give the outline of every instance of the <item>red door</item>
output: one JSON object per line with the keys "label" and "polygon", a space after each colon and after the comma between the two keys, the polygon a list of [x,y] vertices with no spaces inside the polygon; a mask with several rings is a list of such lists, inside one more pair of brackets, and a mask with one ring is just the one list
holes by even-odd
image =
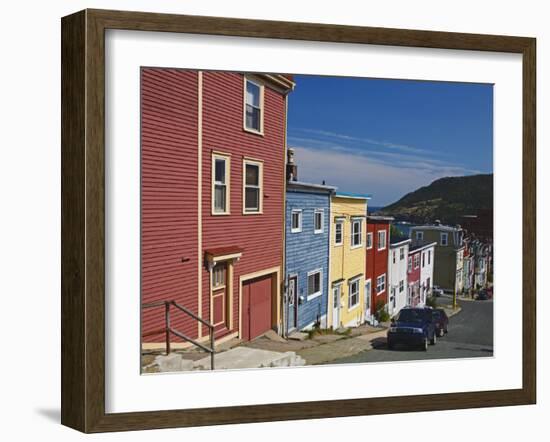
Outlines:
{"label": "red door", "polygon": [[243,283],[242,296],[242,339],[246,341],[251,340],[271,329],[272,307],[272,274],[252,280]]}

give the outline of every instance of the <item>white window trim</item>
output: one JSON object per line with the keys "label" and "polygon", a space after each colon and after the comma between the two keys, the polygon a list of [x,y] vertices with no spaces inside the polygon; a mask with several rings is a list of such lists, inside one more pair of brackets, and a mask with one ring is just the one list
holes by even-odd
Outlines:
{"label": "white window trim", "polygon": [[[335,222],[335,226],[334,230],[335,234],[334,239],[334,245],[337,246],[342,246],[344,242],[344,222],[340,220],[339,220]],[[341,229],[341,238],[340,242],[336,242],[336,226],[338,226],[339,225]]]}
{"label": "white window trim", "polygon": [[[253,81],[250,77],[244,76],[243,91],[243,130],[250,133],[263,136],[264,134],[264,114],[265,110],[264,101],[264,93],[265,85],[261,82],[254,79]],[[247,82],[254,84],[259,87],[260,91],[260,131],[256,130],[252,128],[248,128],[246,124],[246,104]]]}
{"label": "white window trim", "polygon": [[[443,246],[448,246],[449,242],[448,232],[441,232],[440,235],[440,245]],[[443,238],[445,238],[445,244],[443,244]]]}
{"label": "white window trim", "polygon": [[[250,158],[243,158],[242,177],[242,211],[243,215],[256,215],[263,214],[263,161]],[[246,210],[246,164],[255,165],[259,167],[259,211]]]}
{"label": "white window trim", "polygon": [[313,300],[314,299],[322,295],[323,291],[323,273],[322,268],[320,268],[311,271],[307,273],[306,289],[307,289],[309,293],[309,276],[318,273],[320,274],[319,279],[319,286],[320,290],[319,291],[312,294],[311,295],[307,294],[307,301]]}
{"label": "white window trim", "polygon": [[[348,303],[347,301],[348,312],[350,312],[356,309],[360,306],[361,302],[360,301],[360,285],[361,277],[357,277],[350,280],[348,280]],[[351,291],[351,285],[356,282],[357,282],[358,291],[357,294],[357,303],[350,307]]]}
{"label": "white window trim", "polygon": [[[377,234],[377,251],[381,251],[386,249],[387,247],[387,235],[386,230],[379,230]],[[380,234],[383,233],[384,235],[384,246],[382,247],[380,247]]]}
{"label": "white window trim", "polygon": [[[376,277],[376,295],[378,296],[386,292],[387,288],[387,275],[388,274],[384,273],[379,275]],[[383,275],[384,279],[384,290],[383,290],[379,292],[377,291],[378,289],[378,279],[382,277]]]}
{"label": "white window trim", "polygon": [[[314,234],[319,234],[324,232],[324,209],[315,209],[314,212],[314,217],[313,221],[314,229]],[[321,228],[319,229],[315,229],[315,219],[318,213],[322,214],[321,215]]]}
{"label": "white window trim", "polygon": [[409,256],[407,260],[407,271],[410,272],[412,271],[413,267],[413,263],[412,256]]}
{"label": "white window trim", "polygon": [[[291,233],[298,233],[302,232],[302,217],[303,219],[302,209],[292,209],[291,212]],[[293,224],[293,215],[296,213],[300,214],[299,215],[299,227],[294,229]]]}
{"label": "white window trim", "polygon": [[424,237],[424,232],[422,231],[416,231],[415,234],[415,239],[418,241],[423,241]]}
{"label": "white window trim", "polygon": [[[231,172],[230,155],[225,153],[217,152],[213,152],[212,155],[211,185],[211,214],[216,216],[223,215],[230,215],[230,178]],[[226,164],[226,172],[225,170],[226,178],[225,182],[226,192],[226,210],[222,212],[215,209],[215,164],[216,160],[224,160]]]}
{"label": "white window trim", "polygon": [[405,249],[404,247],[400,247],[399,250],[400,257],[400,261],[404,260],[405,258]]}
{"label": "white window trim", "polygon": [[420,265],[420,256],[419,254],[415,254],[413,259],[414,269],[418,269]]}
{"label": "white window trim", "polygon": [[[363,246],[363,223],[362,219],[352,219],[351,222],[351,226],[350,249],[355,249]],[[353,245],[353,237],[354,239],[353,228],[354,224],[358,222],[360,225],[360,231],[359,229],[360,236],[360,240],[359,244],[355,245]]]}

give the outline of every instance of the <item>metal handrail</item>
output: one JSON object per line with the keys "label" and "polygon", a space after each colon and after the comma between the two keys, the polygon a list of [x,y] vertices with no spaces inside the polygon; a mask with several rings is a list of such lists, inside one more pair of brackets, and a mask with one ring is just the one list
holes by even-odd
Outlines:
{"label": "metal handrail", "polygon": [[[142,308],[153,308],[165,306],[165,327],[162,329],[158,329],[141,335],[144,337],[164,333],[165,333],[166,349],[167,354],[171,354],[170,333],[171,333],[209,353],[211,358],[211,370],[214,370],[214,357],[215,353],[214,338],[214,326],[209,322],[198,316],[174,300],[166,300],[164,301],[158,301],[142,304]],[[181,332],[171,327],[171,322],[170,307],[172,305],[181,311],[210,329],[209,332],[210,347],[200,343]]]}

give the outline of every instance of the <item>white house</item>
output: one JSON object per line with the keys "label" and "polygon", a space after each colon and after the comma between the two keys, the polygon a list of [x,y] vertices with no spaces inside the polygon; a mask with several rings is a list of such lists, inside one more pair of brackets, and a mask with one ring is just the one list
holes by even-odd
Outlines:
{"label": "white house", "polygon": [[421,296],[420,304],[421,306],[425,305],[427,297],[431,295],[433,284],[433,280],[434,258],[436,242],[435,242],[422,246],[421,251],[421,261],[420,265],[421,269],[420,274],[420,298]]}
{"label": "white house", "polygon": [[389,290],[388,313],[392,316],[396,315],[407,303],[407,288],[408,284],[407,277],[407,258],[411,239],[395,238],[391,238],[390,248],[388,258],[388,286]]}

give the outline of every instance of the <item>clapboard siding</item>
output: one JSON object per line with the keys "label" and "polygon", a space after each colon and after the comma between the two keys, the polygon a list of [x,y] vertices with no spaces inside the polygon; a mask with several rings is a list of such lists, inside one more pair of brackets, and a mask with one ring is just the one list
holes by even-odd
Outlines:
{"label": "clapboard siding", "polygon": [[[203,250],[228,246],[237,246],[243,249],[242,258],[234,265],[233,282],[233,307],[234,329],[238,327],[239,303],[239,278],[243,275],[282,265],[283,243],[285,116],[286,108],[284,95],[266,86],[264,94],[264,136],[247,132],[243,128],[244,79],[242,74],[219,72],[203,72],[203,197],[202,214]],[[211,215],[212,151],[220,151],[231,155],[230,164],[230,215],[216,216]],[[243,157],[248,157],[263,161],[263,214],[243,215]],[[202,274],[203,300],[203,316],[208,318],[210,314],[209,285],[209,273],[205,267]]]}
{"label": "clapboard siding", "polygon": [[[298,276],[297,293],[301,301],[298,305],[297,322],[298,329],[303,329],[322,319],[324,323],[327,312],[328,294],[329,231],[330,221],[330,200],[329,193],[315,193],[299,190],[293,190],[290,183],[286,195],[286,247],[285,254],[286,276]],[[307,301],[308,272],[322,268],[322,295]],[[291,214],[294,209],[302,210],[302,232],[291,233]],[[314,234],[314,214],[316,209],[323,209],[323,232]],[[288,329],[292,328],[293,324],[287,324]]]}
{"label": "clapboard siding", "polygon": [[[367,219],[367,233],[372,235],[372,248],[367,248],[366,263],[366,267],[365,280],[371,279],[371,296],[370,309],[372,314],[376,311],[377,303],[381,302],[386,305],[388,301],[388,289],[379,295],[376,292],[376,278],[381,275],[386,274],[386,280],[388,280],[388,253],[390,241],[390,226],[389,221],[379,221]],[[386,231],[386,247],[380,251],[378,247],[378,232]]]}
{"label": "clapboard siding", "polygon": [[[141,74],[141,222],[141,294],[143,303],[159,300],[174,299],[194,312],[198,312],[197,288],[198,232],[197,202],[198,170],[197,148],[198,144],[198,76],[196,72],[183,70],[144,68]],[[142,310],[142,333],[164,327],[164,310],[160,309]],[[184,318],[181,314],[173,313],[172,326],[191,336],[197,336],[197,326]],[[164,335],[144,337],[144,342],[162,342]]]}
{"label": "clapboard siding", "polygon": [[[239,278],[243,275],[281,267],[283,258],[285,116],[286,109],[285,94],[266,85],[264,92],[264,135],[248,133],[243,128],[244,76],[238,73],[206,72],[159,68],[143,68],[142,72],[141,93],[141,204],[141,278],[142,302],[174,299],[206,319],[210,320],[210,275],[204,259],[206,250],[235,246],[243,250],[241,259],[234,264],[232,306],[233,328],[223,332],[237,331],[239,324]],[[214,217],[211,212],[212,153],[215,149],[231,155],[230,200],[231,215]],[[243,157],[263,161],[263,214],[243,215]],[[164,327],[163,309],[142,311],[142,333]],[[175,312],[172,318],[172,325],[192,337],[198,337],[199,331],[197,323]],[[198,156],[202,140],[201,188],[202,192],[202,218],[199,224],[198,193],[199,189]],[[199,75],[202,75],[202,135],[199,141]],[[144,342],[161,342],[164,336],[147,337]],[[202,303],[199,307],[199,286],[202,292]],[[199,264],[199,236],[202,241]]]}

